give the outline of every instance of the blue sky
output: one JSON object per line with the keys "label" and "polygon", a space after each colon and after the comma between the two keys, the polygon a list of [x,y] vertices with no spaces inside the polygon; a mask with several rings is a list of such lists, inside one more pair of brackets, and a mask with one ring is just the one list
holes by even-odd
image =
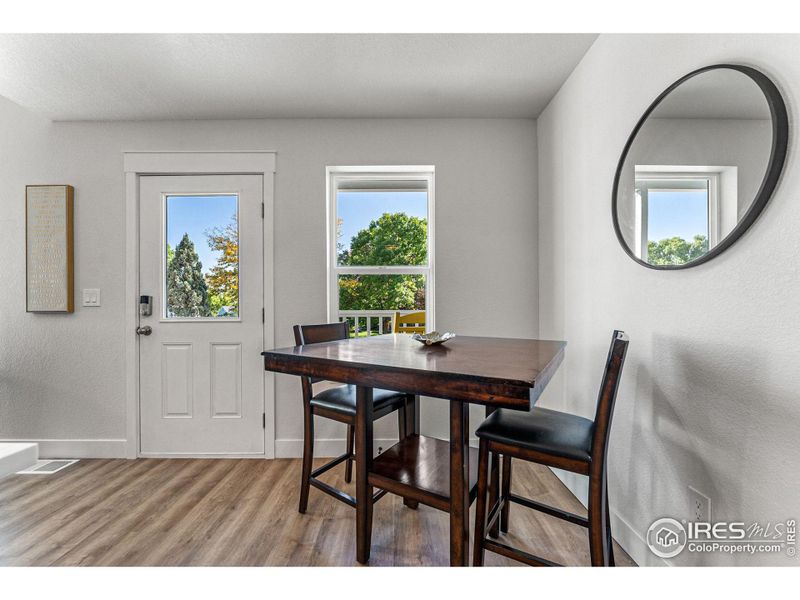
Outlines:
{"label": "blue sky", "polygon": [[218,196],[167,196],[167,242],[174,249],[180,241],[184,234],[188,232],[190,239],[195,243],[195,248],[202,263],[204,273],[208,272],[216,263],[218,253],[211,251],[208,245],[205,231],[217,227],[223,227],[228,224],[237,211],[237,195],[220,195]]}
{"label": "blue sky", "polygon": [[385,213],[404,212],[408,215],[427,219],[427,191],[411,192],[357,192],[339,191],[337,197],[337,217],[342,219],[341,229],[342,235],[340,241],[345,247],[349,247],[352,238],[359,230],[367,228],[370,222],[378,218]]}
{"label": "blue sky", "polygon": [[690,242],[696,234],[708,236],[708,209],[707,194],[706,190],[673,192],[660,192],[651,190],[648,194],[648,240],[655,241],[678,236]]}

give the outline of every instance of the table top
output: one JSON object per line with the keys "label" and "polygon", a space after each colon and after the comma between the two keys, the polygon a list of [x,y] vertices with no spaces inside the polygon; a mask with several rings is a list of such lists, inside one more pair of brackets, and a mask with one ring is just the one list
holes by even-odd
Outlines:
{"label": "table top", "polygon": [[405,392],[480,403],[524,407],[536,399],[563,359],[565,341],[459,336],[440,346],[424,346],[406,334],[389,334],[263,351],[266,370],[296,375],[303,375],[374,387],[382,387]]}

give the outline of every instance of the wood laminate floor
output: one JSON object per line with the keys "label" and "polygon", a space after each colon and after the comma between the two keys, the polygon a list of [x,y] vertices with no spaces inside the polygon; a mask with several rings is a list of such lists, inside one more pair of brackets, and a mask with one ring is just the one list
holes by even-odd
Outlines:
{"label": "wood laminate floor", "polygon": [[[297,513],[300,471],[300,460],[115,459],[111,460],[83,460],[55,475],[16,475],[0,480],[0,565],[238,565],[271,566],[355,565],[355,510],[312,488],[307,514]],[[447,514],[421,505],[417,511],[404,507],[399,498],[388,494],[375,505],[371,565],[449,565],[449,522]],[[538,554],[569,565],[589,565],[586,530],[512,504],[511,531],[504,539]],[[513,488],[518,493],[585,515],[583,508],[547,468],[515,462]],[[323,478],[354,493],[352,486],[344,486],[342,465]],[[615,543],[617,565],[633,565],[631,560]],[[487,552],[487,565],[517,564]],[[470,524],[474,526],[474,504]]]}

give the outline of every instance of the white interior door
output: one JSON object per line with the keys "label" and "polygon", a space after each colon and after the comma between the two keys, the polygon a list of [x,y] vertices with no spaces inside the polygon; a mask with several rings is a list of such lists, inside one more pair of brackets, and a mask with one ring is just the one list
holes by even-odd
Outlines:
{"label": "white interior door", "polygon": [[263,349],[263,176],[257,175],[203,175],[199,176],[144,176],[140,178],[140,295],[152,297],[152,315],[139,317],[140,385],[140,454],[212,455],[265,454],[264,415],[264,382],[261,353]]}

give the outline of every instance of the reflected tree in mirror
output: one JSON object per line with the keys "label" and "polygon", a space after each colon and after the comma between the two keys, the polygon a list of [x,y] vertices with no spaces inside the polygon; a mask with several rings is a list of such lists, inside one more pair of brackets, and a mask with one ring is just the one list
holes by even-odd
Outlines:
{"label": "reflected tree in mirror", "polygon": [[691,242],[677,236],[659,241],[648,241],[648,251],[647,258],[649,263],[653,265],[682,265],[697,259],[708,252],[708,240],[706,236],[696,234]]}

